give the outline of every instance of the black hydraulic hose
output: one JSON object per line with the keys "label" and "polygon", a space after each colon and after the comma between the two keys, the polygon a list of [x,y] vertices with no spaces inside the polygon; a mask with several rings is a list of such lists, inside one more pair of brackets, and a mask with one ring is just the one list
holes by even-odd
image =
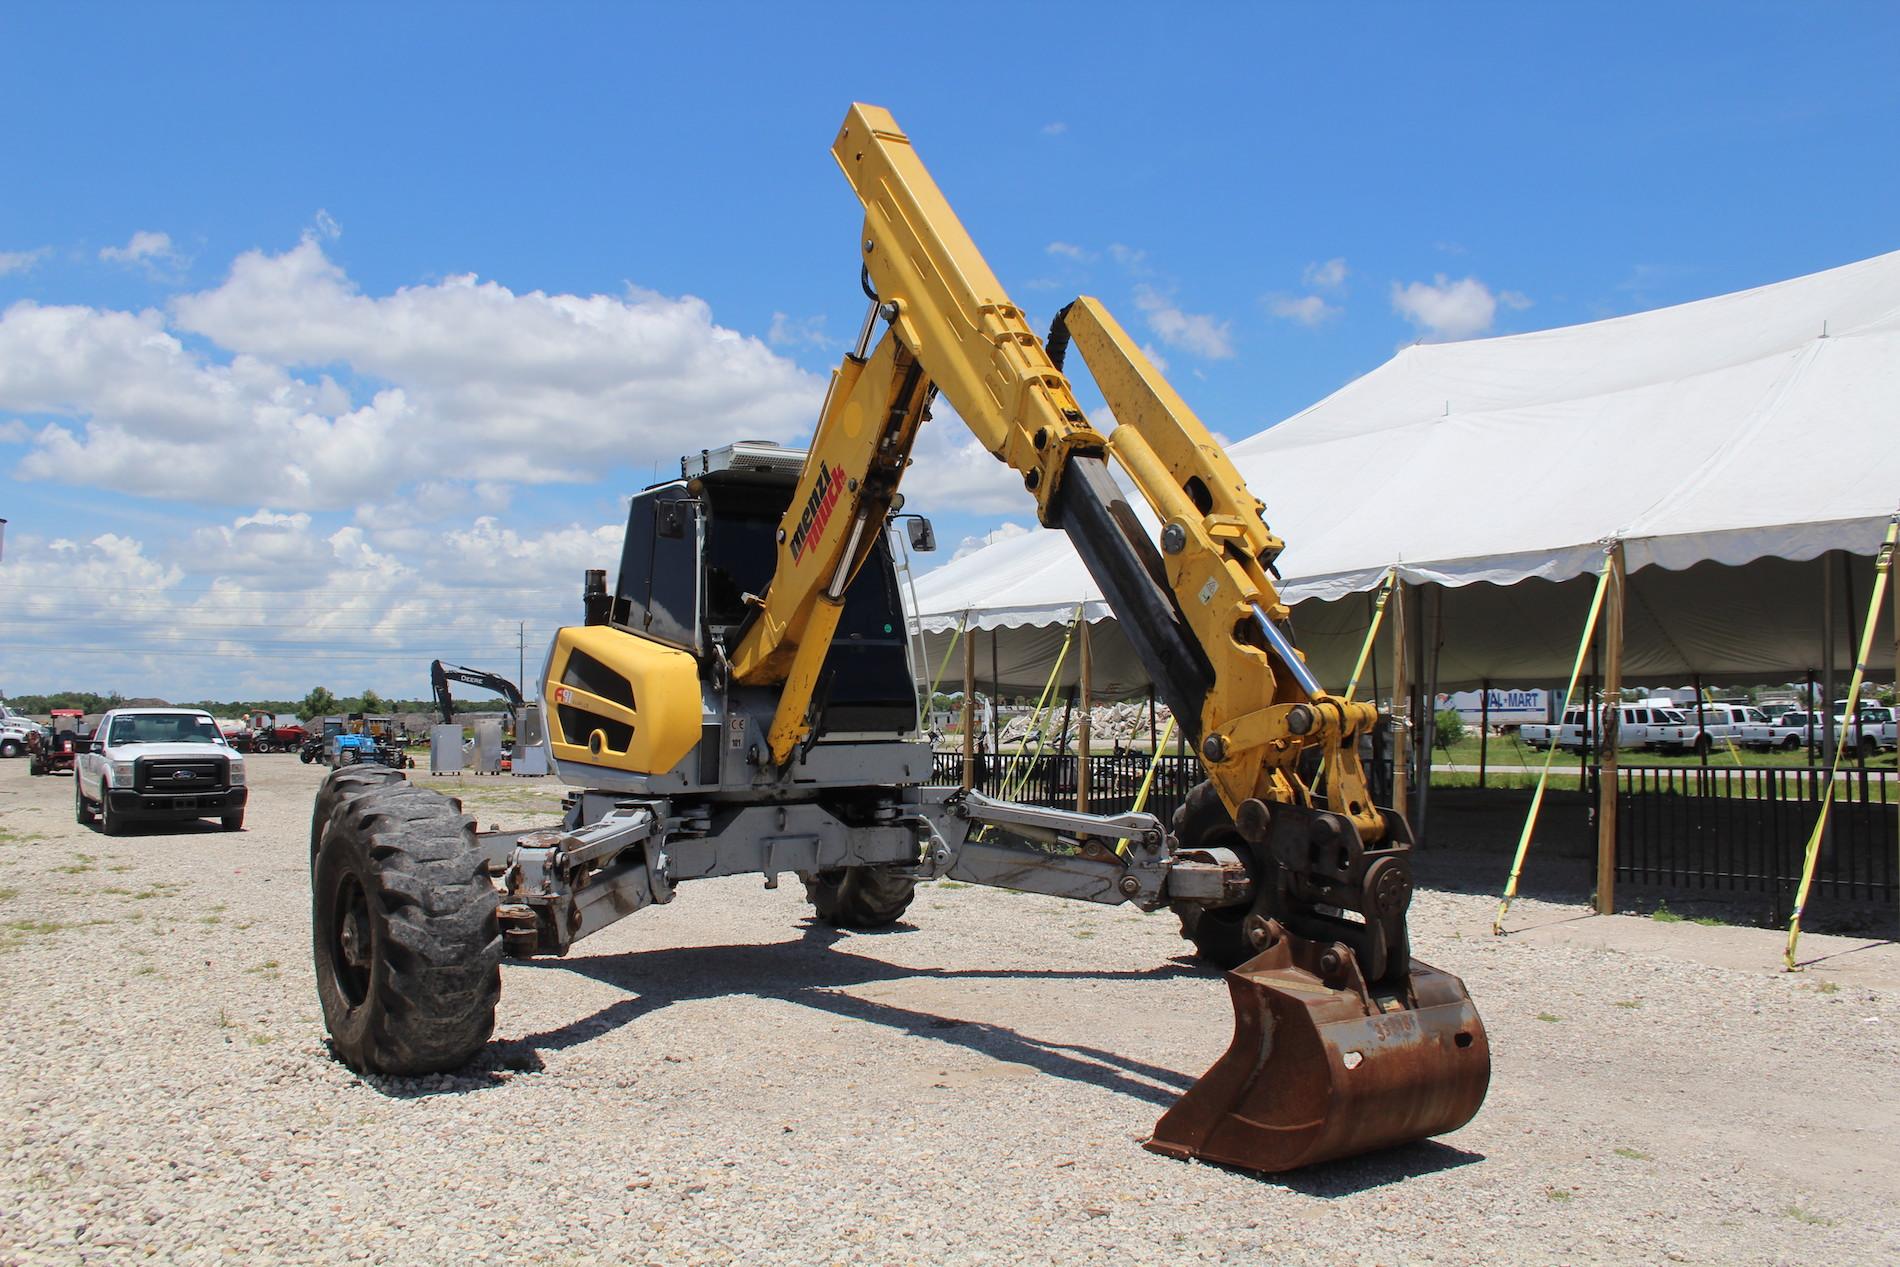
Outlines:
{"label": "black hydraulic hose", "polygon": [[1074,304],[1070,303],[1062,307],[1054,316],[1045,345],[1045,352],[1057,370],[1062,371],[1067,350],[1070,344],[1070,335],[1066,322],[1067,316]]}

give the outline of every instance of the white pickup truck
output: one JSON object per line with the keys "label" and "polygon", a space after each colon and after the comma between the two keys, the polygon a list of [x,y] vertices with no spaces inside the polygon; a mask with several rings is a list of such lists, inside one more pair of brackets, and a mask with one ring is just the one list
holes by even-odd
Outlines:
{"label": "white pickup truck", "polygon": [[[1794,751],[1812,742],[1817,746],[1823,745],[1827,732],[1839,735],[1844,717],[1838,712],[1825,724],[1820,717],[1803,712],[1788,712],[1773,722],[1744,727],[1741,743],[1752,749]],[[1900,743],[1900,727],[1896,726],[1895,709],[1886,706],[1863,704],[1857,712],[1857,721],[1848,724],[1845,750],[1850,754],[1857,751],[1870,758],[1882,750],[1894,750]]]}
{"label": "white pickup truck", "polygon": [[39,730],[38,725],[23,715],[16,712],[3,702],[0,702],[0,757],[15,757],[26,750],[28,737]]}
{"label": "white pickup truck", "polygon": [[[1667,752],[1704,751],[1711,740],[1678,710],[1647,705],[1622,705],[1618,707],[1619,719],[1617,745],[1619,749],[1663,751]],[[1520,725],[1519,735],[1528,746],[1541,751],[1554,741],[1561,750],[1579,752],[1585,747],[1586,709],[1575,707],[1566,711],[1560,725]],[[1600,723],[1594,707],[1587,711],[1591,724],[1588,737],[1593,744],[1598,741]]]}
{"label": "white pickup truck", "polygon": [[75,768],[75,816],[82,825],[97,820],[105,835],[119,835],[131,821],[174,821],[216,817],[227,832],[242,829],[248,789],[244,757],[228,745],[212,716],[200,710],[176,708],[125,708],[106,713],[92,742],[77,757]]}

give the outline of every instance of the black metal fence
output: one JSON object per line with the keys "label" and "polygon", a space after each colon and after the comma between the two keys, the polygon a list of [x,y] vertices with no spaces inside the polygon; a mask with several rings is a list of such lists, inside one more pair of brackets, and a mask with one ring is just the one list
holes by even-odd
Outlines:
{"label": "black metal fence", "polygon": [[[1617,873],[1619,881],[1657,890],[1765,895],[1778,923],[1789,914],[1827,779],[1826,767],[1623,766],[1618,770]],[[1892,778],[1864,770],[1843,771],[1830,814],[1829,834],[1818,858],[1811,900],[1892,905],[1900,896],[1900,791]]]}
{"label": "black metal fence", "polygon": [[[1618,882],[1663,893],[1746,896],[1766,902],[1776,923],[1785,919],[1791,907],[1828,773],[1825,766],[1781,767],[1622,765],[1618,770]],[[1853,904],[1900,904],[1900,784],[1892,774],[1849,768],[1837,786],[1828,836],[1818,860],[1811,900]],[[1024,756],[977,754],[975,786],[983,793],[1029,803],[1073,807],[1076,802],[1077,759],[1073,753]],[[1130,810],[1153,758],[1141,752],[1092,756],[1090,810],[1114,814]],[[1165,823],[1203,774],[1198,760],[1179,752],[1162,755],[1146,807]],[[962,783],[962,753],[936,753],[932,781],[946,786]]]}
{"label": "black metal fence", "polygon": [[[1072,807],[1076,805],[1078,757],[1071,753],[1015,757],[1009,755],[977,755],[975,789],[983,794],[1033,804]],[[1098,753],[1091,755],[1089,812],[1111,814],[1131,811],[1142,781],[1154,759],[1150,754],[1131,752],[1115,754]],[[1167,823],[1192,786],[1204,777],[1197,759],[1178,753],[1163,753],[1144,809]],[[943,785],[961,785],[964,760],[960,752],[937,752],[934,759],[933,782]]]}

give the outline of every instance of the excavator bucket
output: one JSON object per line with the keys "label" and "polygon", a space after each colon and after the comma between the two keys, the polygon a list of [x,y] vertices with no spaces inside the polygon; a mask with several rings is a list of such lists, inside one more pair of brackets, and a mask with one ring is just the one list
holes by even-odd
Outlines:
{"label": "excavator bucket", "polygon": [[1158,1122],[1148,1149],[1179,1158],[1195,1158],[1254,1171],[1279,1172],[1401,1144],[1458,1129],[1476,1114],[1488,1088],[1490,1061],[1486,1033],[1460,979],[1413,961],[1404,996],[1368,992],[1349,951],[1284,937],[1226,976],[1235,1008],[1236,1033],[1230,1048]]}

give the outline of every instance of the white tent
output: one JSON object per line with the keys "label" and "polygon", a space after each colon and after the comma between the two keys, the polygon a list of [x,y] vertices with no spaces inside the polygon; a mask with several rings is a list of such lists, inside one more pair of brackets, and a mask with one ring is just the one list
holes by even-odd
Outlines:
{"label": "white tent", "polygon": [[[1837,662],[1851,665],[1853,627],[1863,618],[1873,556],[1900,501],[1900,251],[1828,271],[1726,296],[1573,327],[1460,343],[1415,345],[1305,411],[1234,446],[1230,452],[1288,547],[1280,562],[1301,643],[1325,682],[1341,683],[1366,629],[1369,593],[1395,565],[1404,581],[1443,586],[1443,689],[1489,680],[1529,684],[1567,675],[1605,542],[1621,541],[1631,574],[1625,677],[1637,681],[1786,679],[1822,665],[1823,591],[1830,596]],[[1010,635],[978,641],[978,678],[989,682],[993,653],[1004,687],[1040,687],[1060,631],[1081,603],[1091,622],[1113,618],[1063,533],[1041,531],[994,544],[918,579],[919,612],[937,650],[961,623]],[[1103,694],[1141,689],[1146,679],[1117,636],[1098,637],[1095,680]],[[1891,634],[1877,641],[1876,666],[1891,665]]]}

